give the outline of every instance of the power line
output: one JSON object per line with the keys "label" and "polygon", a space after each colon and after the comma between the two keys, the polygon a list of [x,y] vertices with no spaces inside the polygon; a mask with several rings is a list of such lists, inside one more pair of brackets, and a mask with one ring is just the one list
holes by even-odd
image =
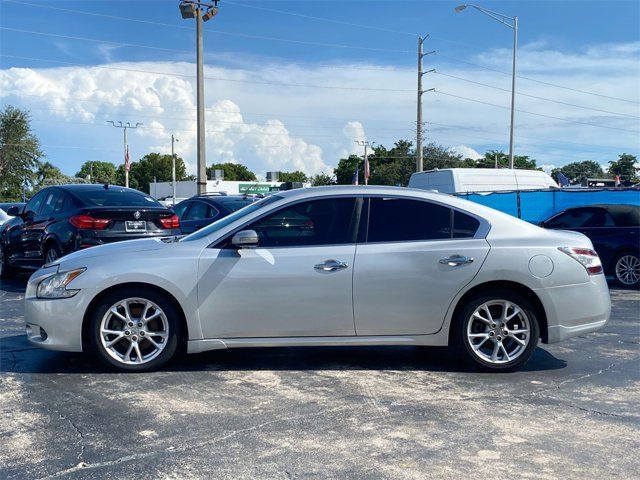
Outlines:
{"label": "power line", "polygon": [[368,25],[337,20],[314,16],[288,11],[240,3],[235,1],[228,0],[224,2],[227,4],[253,9],[277,13],[308,19],[352,27],[361,28],[384,32],[412,36],[414,37],[418,34],[407,32]]}
{"label": "power line", "polygon": [[[601,125],[585,122],[567,119],[559,117],[517,109],[518,112],[557,120],[569,123],[573,123],[595,127],[634,133],[639,135],[639,131],[620,128],[616,127]],[[441,91],[442,90],[435,90],[436,93],[460,99],[503,109],[511,109],[505,106],[470,98],[457,95]]]}
{"label": "power line", "polygon": [[[622,101],[627,103],[640,104],[640,101],[637,101],[603,94],[574,88],[562,85],[540,80],[533,78],[520,75],[515,75],[518,78],[542,84],[583,94],[591,95],[614,100]],[[472,66],[485,70],[511,76],[511,73],[489,67],[479,64],[463,60],[446,55],[439,54],[440,57],[448,59],[455,62]]]}
{"label": "power line", "polygon": [[[411,53],[407,50],[391,49],[344,44],[319,42],[260,35],[257,35],[213,29],[208,29],[207,32],[217,33],[223,35],[262,40],[281,42],[295,44],[308,45],[333,48],[341,48],[370,51],[398,53]],[[158,26],[183,29],[192,31],[192,28],[179,25],[132,18],[113,15],[101,14],[93,12],[36,4],[11,0],[3,0],[1,1],[31,6],[38,8],[44,8],[72,13],[132,22]]]}

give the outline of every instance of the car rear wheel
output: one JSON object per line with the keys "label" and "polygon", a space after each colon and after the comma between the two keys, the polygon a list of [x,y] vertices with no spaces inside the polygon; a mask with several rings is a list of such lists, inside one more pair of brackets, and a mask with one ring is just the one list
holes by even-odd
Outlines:
{"label": "car rear wheel", "polygon": [[147,371],[159,368],[171,359],[176,351],[181,337],[179,315],[173,304],[153,289],[133,288],[115,292],[103,298],[90,314],[91,328],[90,338],[93,349],[99,358],[109,366],[124,371]]}
{"label": "car rear wheel", "polygon": [[14,277],[16,272],[14,268],[8,263],[8,258],[5,254],[4,248],[0,245],[0,279],[9,279]]}
{"label": "car rear wheel", "polygon": [[615,264],[615,269],[614,271],[617,282],[622,285],[628,287],[636,287],[640,286],[640,259],[636,254],[628,253],[623,253],[617,257]]}
{"label": "car rear wheel", "polygon": [[479,369],[486,371],[500,372],[513,371],[522,367],[530,358],[537,345],[539,337],[539,327],[535,310],[525,298],[514,292],[506,290],[493,293],[485,293],[472,298],[464,306],[455,320],[454,329],[454,337],[459,351],[466,362]]}

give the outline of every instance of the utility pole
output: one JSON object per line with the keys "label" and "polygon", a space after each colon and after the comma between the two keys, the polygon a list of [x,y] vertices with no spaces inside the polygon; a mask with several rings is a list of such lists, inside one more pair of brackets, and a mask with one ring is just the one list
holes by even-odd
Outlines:
{"label": "utility pole", "polygon": [[364,179],[365,185],[368,185],[368,181],[370,174],[370,169],[368,159],[368,153],[367,151],[368,147],[374,148],[375,142],[363,141],[355,141],[355,143],[359,145],[364,147]]}
{"label": "utility pole", "polygon": [[128,122],[125,124],[121,121],[116,122],[112,121],[107,121],[107,123],[111,123],[114,127],[123,129],[124,150],[125,170],[125,187],[129,188],[129,156],[127,138],[127,129],[135,129],[144,124],[138,122],[133,126]]}
{"label": "utility pole", "polygon": [[429,33],[423,37],[419,36],[418,39],[418,72],[417,95],[417,118],[416,125],[417,129],[416,144],[416,172],[421,172],[423,169],[423,112],[422,97],[425,92],[422,85],[422,79],[425,74],[435,71],[432,69],[426,72],[423,71],[423,58],[427,55],[435,53],[435,51],[423,52],[423,47],[424,41],[429,37]]}
{"label": "utility pole", "polygon": [[197,77],[196,81],[197,93],[197,188],[198,194],[206,194],[207,178],[206,173],[204,107],[204,87],[203,64],[203,40],[202,31],[203,23],[214,17],[218,12],[217,4],[219,0],[214,0],[211,2],[204,2],[192,0],[183,0],[179,5],[180,12],[183,19],[195,18],[196,22],[196,35]]}
{"label": "utility pole", "polygon": [[171,138],[171,145],[172,167],[172,184],[173,186],[172,201],[174,207],[176,203],[176,190],[177,192],[176,183],[176,159],[174,146],[175,142],[179,141],[172,133]]}

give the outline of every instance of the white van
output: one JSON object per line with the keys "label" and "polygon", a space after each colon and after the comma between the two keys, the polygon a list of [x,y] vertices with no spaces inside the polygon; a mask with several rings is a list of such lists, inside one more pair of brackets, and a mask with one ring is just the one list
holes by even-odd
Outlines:
{"label": "white van", "polygon": [[498,191],[528,190],[558,188],[557,184],[546,172],[534,170],[513,169],[470,168],[453,168],[449,169],[438,169],[413,173],[407,187],[428,190],[436,190],[443,193],[493,192]]}

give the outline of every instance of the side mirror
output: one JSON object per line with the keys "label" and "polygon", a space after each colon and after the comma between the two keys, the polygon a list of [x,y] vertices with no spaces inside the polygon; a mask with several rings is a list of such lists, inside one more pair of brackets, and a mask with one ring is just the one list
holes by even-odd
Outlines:
{"label": "side mirror", "polygon": [[15,217],[20,215],[20,207],[14,205],[9,208],[6,213],[7,213],[7,215]]}
{"label": "side mirror", "polygon": [[259,242],[259,238],[257,233],[253,230],[244,230],[235,234],[232,238],[231,242],[234,246],[239,248],[257,246]]}
{"label": "side mirror", "polygon": [[21,214],[20,214],[25,221],[32,221],[35,216],[35,214],[33,211],[29,210],[27,211],[21,212]]}

